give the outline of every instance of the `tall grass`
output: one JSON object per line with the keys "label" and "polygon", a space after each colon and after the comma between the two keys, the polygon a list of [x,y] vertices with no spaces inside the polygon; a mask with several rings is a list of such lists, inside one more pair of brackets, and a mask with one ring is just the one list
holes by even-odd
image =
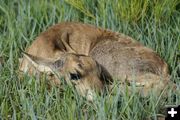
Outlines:
{"label": "tall grass", "polygon": [[[74,90],[68,86],[65,85],[63,94],[60,89],[54,87],[50,90],[47,90],[47,77],[40,78],[24,75],[21,81],[18,77],[18,58],[22,56],[19,49],[20,48],[24,49],[30,45],[37,35],[48,27],[56,23],[64,21],[79,21],[96,25],[105,28],[124,33],[136,39],[145,45],[155,50],[169,65],[171,76],[171,80],[177,84],[178,90],[180,85],[180,79],[177,72],[180,67],[177,55],[180,49],[180,12],[177,6],[180,4],[178,0],[163,0],[165,1],[155,0],[151,1],[147,0],[96,0],[92,1],[88,0],[30,0],[0,0],[0,54],[6,60],[1,71],[0,69],[0,119],[60,119],[64,120],[89,119],[125,119],[143,119],[150,116],[156,119],[156,114],[163,113],[163,107],[167,104],[180,104],[180,95],[179,91],[172,91],[170,88],[167,100],[165,100],[160,96],[152,95],[145,99],[140,98],[137,93],[120,93],[121,88],[116,90],[114,95],[99,96],[93,104],[89,103],[82,98],[78,96]],[[172,95],[176,95],[176,99],[173,99]]]}

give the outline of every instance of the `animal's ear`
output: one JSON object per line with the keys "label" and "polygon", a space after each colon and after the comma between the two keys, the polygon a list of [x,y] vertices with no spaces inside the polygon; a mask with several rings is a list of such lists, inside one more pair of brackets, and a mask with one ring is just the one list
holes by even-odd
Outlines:
{"label": "animal's ear", "polygon": [[68,32],[64,32],[61,36],[61,38],[62,42],[65,47],[67,51],[67,52],[72,53],[74,53],[75,55],[76,51],[69,45],[69,42],[70,36]]}
{"label": "animal's ear", "polygon": [[51,65],[53,62],[49,60],[43,59],[44,58],[34,56],[25,52],[23,52],[24,57],[39,71],[42,72],[52,72]]}
{"label": "animal's ear", "polygon": [[41,72],[49,72],[54,73],[52,72],[58,69],[60,69],[64,66],[65,58],[66,57],[62,57],[62,58],[55,61],[53,60],[46,59],[39,57],[34,56],[25,52],[23,52],[24,57],[31,62],[36,69]]}

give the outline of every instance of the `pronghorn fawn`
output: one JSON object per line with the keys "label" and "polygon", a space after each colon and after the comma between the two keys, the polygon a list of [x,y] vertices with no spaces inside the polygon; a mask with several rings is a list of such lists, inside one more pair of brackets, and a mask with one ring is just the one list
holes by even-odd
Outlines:
{"label": "pronghorn fawn", "polygon": [[[27,72],[31,74],[38,71],[41,72],[47,72],[52,75],[52,69],[55,67],[46,67],[49,60],[51,64],[57,60],[63,59],[66,63],[63,67],[59,72],[62,76],[66,76],[67,74],[71,77],[67,77],[66,81],[76,82],[79,84],[76,87],[81,95],[85,96],[85,92],[86,94],[93,94],[89,92],[94,89],[91,88],[95,88],[102,89],[97,91],[102,91],[104,87],[104,82],[108,73],[102,69],[97,63],[97,62],[90,57],[87,56],[92,48],[101,41],[108,38],[118,39],[119,34],[111,31],[98,28],[94,26],[80,23],[70,22],[66,22],[64,23],[56,24],[40,34],[35,40],[29,48],[28,47],[24,55],[23,59],[20,59],[20,63],[19,70],[23,72]],[[59,80],[53,76],[51,80],[52,81],[57,84],[59,84]],[[75,81],[70,78],[78,79]],[[81,71],[76,71],[81,68]],[[79,75],[75,74],[78,72]],[[76,75],[79,77],[74,76]]]}
{"label": "pronghorn fawn", "polygon": [[[153,84],[159,84],[164,87],[166,85],[158,82],[164,80],[164,82],[170,79],[165,79],[159,80],[161,71],[166,74],[162,75],[168,76],[166,63],[153,51],[141,45],[136,41],[129,37],[119,33],[113,32],[109,30],[105,30],[94,26],[80,23],[70,22],[66,22],[64,23],[56,24],[40,34],[26,51],[22,60],[20,63],[20,71],[27,72],[31,74],[36,71],[43,72],[50,74],[50,76],[55,75],[52,80],[55,84],[60,84],[58,79],[54,72],[57,71],[61,76],[65,77],[65,80],[70,84],[74,84],[77,90],[82,96],[86,96],[91,101],[94,91],[102,92],[105,87],[106,83],[110,84],[112,80],[112,76],[120,78],[123,78],[124,74],[127,78],[127,82],[131,82],[132,69],[133,65],[131,66],[128,61],[134,62],[134,69],[139,76],[137,84],[143,84],[144,88],[152,89],[151,88]],[[114,59],[108,59],[114,55],[118,57]],[[112,54],[108,49],[108,45],[112,50]],[[114,71],[114,69],[121,69],[118,74],[118,71]],[[121,64],[128,68],[124,68],[120,66]],[[135,53],[140,54],[135,57]],[[154,58],[146,57],[146,56],[151,56]],[[132,48],[126,49],[128,46]],[[134,46],[130,44],[131,43],[135,44]],[[141,59],[138,61],[135,59]],[[141,64],[137,62],[143,62]],[[160,70],[158,73],[157,69]],[[105,64],[102,62],[105,61]],[[130,55],[128,58],[128,54]],[[157,79],[153,79],[153,77]],[[147,85],[152,84],[149,86]],[[150,66],[153,65],[153,67]]]}

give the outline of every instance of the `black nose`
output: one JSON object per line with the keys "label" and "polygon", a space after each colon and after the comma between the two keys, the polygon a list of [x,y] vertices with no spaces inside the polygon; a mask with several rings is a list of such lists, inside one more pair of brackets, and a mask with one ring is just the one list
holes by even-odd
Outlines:
{"label": "black nose", "polygon": [[79,80],[81,77],[80,73],[76,72],[78,73],[70,73],[70,79],[73,80]]}

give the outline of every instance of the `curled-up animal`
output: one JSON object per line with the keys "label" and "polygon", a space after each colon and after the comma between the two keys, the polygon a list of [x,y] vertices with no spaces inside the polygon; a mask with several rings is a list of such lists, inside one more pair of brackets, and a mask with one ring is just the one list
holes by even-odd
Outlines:
{"label": "curled-up animal", "polygon": [[[109,84],[112,78],[117,78],[122,83],[128,83],[128,85],[134,84],[138,87],[138,91],[145,96],[149,94],[153,90],[157,91],[157,95],[159,93],[171,83],[169,77],[168,68],[166,62],[162,59],[152,50],[144,46],[135,40],[130,37],[120,33],[114,32],[110,30],[99,28],[98,27],[86,24],[74,22],[65,22],[54,25],[43,32],[39,35],[27,49],[25,54],[20,63],[19,70],[23,72],[27,72],[31,74],[37,71],[46,73],[53,74],[53,71],[57,71],[60,75],[65,77],[67,82],[75,84],[77,91],[83,96],[88,96],[87,98],[92,100],[92,91],[96,91],[102,92],[105,87],[105,83]],[[59,84],[59,79],[58,81],[56,76],[55,79],[51,81],[53,81],[57,84]],[[122,84],[123,88],[125,86]]]}

